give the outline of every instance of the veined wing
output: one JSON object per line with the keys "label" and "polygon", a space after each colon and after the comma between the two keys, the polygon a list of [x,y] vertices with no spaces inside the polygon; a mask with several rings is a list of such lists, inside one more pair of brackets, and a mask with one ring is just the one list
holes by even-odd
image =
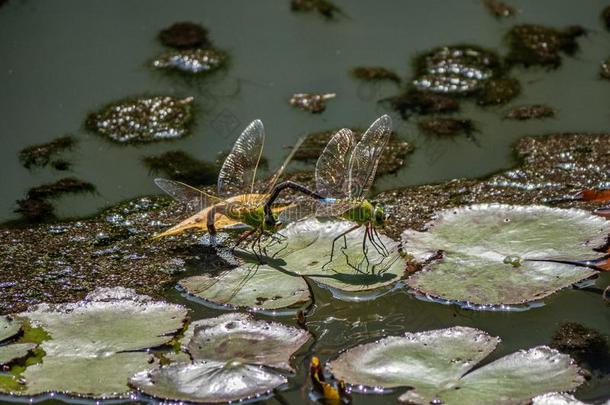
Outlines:
{"label": "veined wing", "polygon": [[387,115],[383,115],[374,122],[363,135],[361,140],[354,148],[349,164],[348,177],[348,194],[351,199],[356,199],[360,198],[366,194],[373,182],[381,154],[390,136],[392,124],[391,118]]}
{"label": "veined wing", "polygon": [[270,194],[273,189],[277,183],[278,179],[280,178],[284,171],[287,166],[293,158],[295,154],[302,144],[307,137],[301,136],[297,141],[293,147],[291,151],[282,164],[277,170],[268,182],[266,187],[264,189],[266,194]]}
{"label": "veined wing", "polygon": [[317,217],[339,217],[351,208],[359,204],[355,201],[347,199],[341,199],[333,202],[317,202],[315,212]]}
{"label": "veined wing", "polygon": [[225,160],[220,171],[218,179],[218,195],[222,197],[228,197],[238,195],[252,194],[257,169],[261,158],[265,136],[263,124],[260,120],[255,120],[247,126],[235,143],[231,151]]}
{"label": "veined wing", "polygon": [[354,136],[351,130],[344,128],[335,133],[326,146],[319,158],[316,164],[315,176],[316,182],[316,191],[324,197],[342,198],[346,198],[349,194],[347,179],[350,160],[355,144]]}
{"label": "veined wing", "polygon": [[184,183],[162,178],[157,178],[153,180],[159,188],[178,201],[186,206],[190,212],[200,211],[209,206],[223,201],[224,200],[206,193],[196,188],[190,186]]}

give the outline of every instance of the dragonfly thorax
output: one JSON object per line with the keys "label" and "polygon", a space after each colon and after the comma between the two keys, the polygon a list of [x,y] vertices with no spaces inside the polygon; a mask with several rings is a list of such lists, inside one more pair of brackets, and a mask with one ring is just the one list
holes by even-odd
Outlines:
{"label": "dragonfly thorax", "polygon": [[356,223],[361,224],[371,223],[373,226],[380,227],[384,225],[386,217],[385,211],[383,205],[364,199],[360,201],[342,215],[343,218]]}
{"label": "dragonfly thorax", "polygon": [[256,229],[260,229],[271,232],[275,232],[277,229],[277,222],[269,223],[265,218],[264,207],[259,204],[232,204],[226,208],[226,216],[235,221],[238,221]]}

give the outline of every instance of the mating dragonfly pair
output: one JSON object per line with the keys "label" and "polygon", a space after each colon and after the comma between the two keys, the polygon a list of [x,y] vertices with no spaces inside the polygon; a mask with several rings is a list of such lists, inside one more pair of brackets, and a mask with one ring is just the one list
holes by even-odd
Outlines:
{"label": "mating dragonfly pair", "polygon": [[[390,255],[378,233],[378,229],[384,225],[387,216],[383,205],[366,199],[366,195],[373,182],[381,154],[390,136],[392,124],[390,117],[385,114],[373,123],[357,142],[354,133],[348,129],[341,129],[333,135],[317,161],[315,173],[316,191],[291,181],[277,182],[304,139],[298,142],[282,165],[265,185],[260,186],[255,180],[262,156],[265,134],[262,122],[256,119],[241,134],[223,164],[218,177],[217,196],[179,182],[165,179],[155,179],[155,183],[164,191],[197,213],[155,237],[175,235],[191,228],[203,229],[212,235],[223,229],[248,228],[237,241],[233,249],[251,237],[250,247],[259,262],[263,262],[265,249],[261,245],[261,238],[265,235],[279,234],[280,227],[309,216],[328,217],[337,217],[354,223],[354,225],[333,239],[329,259],[323,268],[333,261],[336,242],[342,238],[347,248],[346,235],[362,227],[366,228],[361,248],[368,263],[368,242],[383,257]],[[286,204],[277,204],[276,201],[284,190],[291,190],[303,194],[308,199]]]}

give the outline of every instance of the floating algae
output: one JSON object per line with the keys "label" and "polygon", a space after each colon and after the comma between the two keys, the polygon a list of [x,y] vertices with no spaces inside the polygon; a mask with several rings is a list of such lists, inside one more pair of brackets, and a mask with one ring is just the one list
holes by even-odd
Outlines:
{"label": "floating algae", "polygon": [[546,105],[540,104],[529,105],[516,107],[508,111],[505,115],[506,119],[520,120],[524,120],[546,118],[554,117],[555,111],[553,108]]}
{"label": "floating algae", "polygon": [[227,56],[222,52],[211,48],[209,49],[198,49],[176,50],[168,51],[162,54],[152,62],[152,66],[158,69],[172,70],[192,74],[209,73],[217,70],[224,65]]}
{"label": "floating algae", "polygon": [[178,22],[162,30],[159,34],[159,39],[163,45],[179,49],[206,48],[211,46],[210,40],[208,38],[208,32],[206,28],[198,24],[190,22]]}
{"label": "floating algae", "polygon": [[468,135],[475,131],[474,123],[469,119],[462,119],[452,118],[439,117],[435,118],[429,118],[418,121],[418,126],[424,133],[441,136],[449,136],[461,133]]}
{"label": "floating algae", "polygon": [[76,142],[74,138],[70,136],[64,136],[47,143],[30,146],[21,150],[19,153],[19,159],[25,168],[31,169],[33,166],[44,167],[50,164],[55,168],[59,170],[65,170],[65,165],[64,160],[52,159],[58,154],[65,150],[69,150],[74,146]]}
{"label": "floating algae", "polygon": [[351,73],[355,78],[366,81],[378,81],[387,80],[392,81],[396,83],[400,83],[401,79],[396,73],[386,68],[377,66],[373,67],[362,67],[364,66],[352,69]]}

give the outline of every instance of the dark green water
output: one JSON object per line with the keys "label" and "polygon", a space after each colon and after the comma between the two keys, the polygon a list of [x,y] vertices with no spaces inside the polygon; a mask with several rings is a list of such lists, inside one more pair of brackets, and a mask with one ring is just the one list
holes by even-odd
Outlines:
{"label": "dark green water", "polygon": [[[179,148],[209,161],[220,151],[229,148],[241,129],[256,117],[262,119],[267,129],[266,155],[272,165],[281,162],[285,145],[291,145],[301,134],[343,126],[366,126],[385,110],[374,101],[397,93],[394,84],[370,85],[357,82],[347,72],[356,65],[383,65],[408,78],[411,74],[410,60],[416,53],[440,45],[471,43],[506,53],[503,37],[512,24],[527,22],[562,27],[578,23],[591,31],[579,41],[582,50],[573,58],[566,58],[558,71],[516,69],[513,73],[522,82],[523,93],[509,105],[546,103],[557,109],[557,119],[512,123],[501,118],[508,106],[483,109],[466,102],[461,115],[476,120],[478,145],[465,138],[443,140],[426,138],[413,124],[393,115],[396,131],[417,147],[398,174],[380,178],[376,185],[378,190],[482,175],[512,166],[511,143],[525,135],[559,132],[608,132],[610,121],[610,84],[597,80],[600,61],[610,56],[610,33],[604,30],[599,15],[606,1],[510,1],[522,11],[516,18],[499,21],[490,16],[479,1],[336,1],[348,16],[332,23],[315,14],[292,14],[286,0],[253,1],[69,0],[45,1],[11,0],[0,9],[0,150],[3,191],[0,195],[0,221],[14,218],[15,199],[21,198],[30,187],[60,178],[63,174],[47,169],[26,171],[17,160],[17,152],[27,146],[48,141],[65,134],[73,134],[79,142],[75,150],[65,155],[75,164],[70,174],[97,185],[98,194],[63,198],[57,206],[60,216],[88,215],[105,206],[137,195],[156,193],[151,175],[141,162],[141,157]],[[325,359],[343,347],[388,334],[458,325],[475,326],[504,339],[493,358],[546,342],[561,321],[577,321],[610,335],[610,311],[597,294],[568,289],[546,300],[545,306],[518,313],[474,312],[415,299],[401,289],[373,302],[348,303],[335,300],[325,290],[318,290],[316,308],[310,320],[320,338],[314,350]],[[140,94],[167,94],[195,97],[198,109],[193,135],[178,141],[141,146],[117,146],[83,130],[85,115],[110,101]],[[145,64],[164,49],[155,39],[160,29],[182,19],[200,22],[209,29],[213,43],[231,54],[231,68],[202,82],[186,81],[151,71]],[[293,92],[337,92],[324,114],[313,115],[291,108],[287,101]],[[607,376],[605,382],[594,379],[576,392],[578,398],[594,400],[610,397]],[[173,289],[167,297],[192,307],[194,319],[219,313],[184,299]],[[284,395],[290,404],[304,401],[297,385],[305,379],[302,373],[294,378],[295,387]],[[356,403],[394,403],[393,396],[356,397]],[[596,281],[601,288],[610,282],[609,274]]]}

